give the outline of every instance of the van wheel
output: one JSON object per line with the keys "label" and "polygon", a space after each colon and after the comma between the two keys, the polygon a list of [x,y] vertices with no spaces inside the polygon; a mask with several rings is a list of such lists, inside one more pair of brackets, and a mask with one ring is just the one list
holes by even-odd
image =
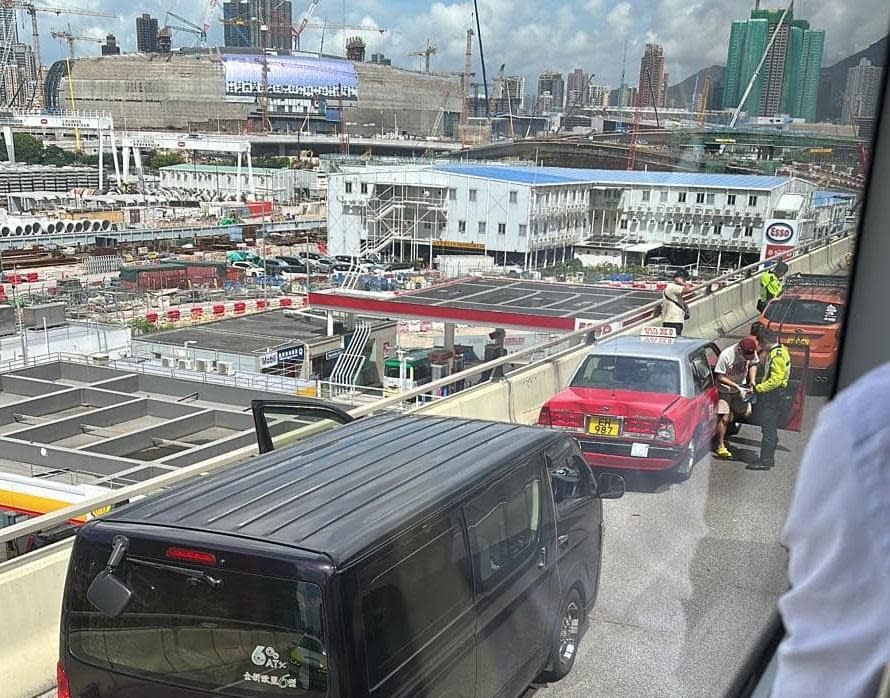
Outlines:
{"label": "van wheel", "polygon": [[547,681],[558,681],[568,675],[574,664],[581,636],[584,608],[579,594],[576,589],[571,589],[568,594],[563,604],[557,635],[553,646],[548,670],[543,673],[543,678]]}
{"label": "van wheel", "polygon": [[698,451],[696,447],[696,442],[698,437],[696,434],[690,441],[685,449],[680,463],[674,468],[673,473],[675,479],[679,481],[686,481],[691,477],[694,467],[698,459]]}

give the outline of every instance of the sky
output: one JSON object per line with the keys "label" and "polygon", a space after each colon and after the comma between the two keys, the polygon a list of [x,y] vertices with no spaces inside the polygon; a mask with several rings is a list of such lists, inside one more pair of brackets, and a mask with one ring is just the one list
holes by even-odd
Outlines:
{"label": "sky", "polygon": [[[617,86],[620,80],[624,42],[628,41],[627,82],[635,85],[645,42],[663,43],[672,85],[703,67],[726,62],[726,48],[731,20],[747,18],[754,0],[731,0],[478,0],[486,62],[490,82],[502,64],[507,75],[518,74],[529,78],[528,91],[533,93],[536,75],[545,68],[567,73],[577,67],[596,74],[595,83]],[[434,71],[453,72],[463,71],[467,29],[475,23],[472,2],[426,2],[407,0],[320,0],[313,19],[328,21],[324,52],[332,53],[345,43],[343,31],[331,29],[336,23],[385,28],[386,33],[362,32],[370,53],[383,52],[399,67],[419,68],[423,59],[408,57],[409,52],[425,48],[428,38],[438,50],[431,63]],[[162,27],[167,9],[201,24],[208,4],[191,0],[46,0],[45,4],[115,13],[119,19],[40,14],[41,44],[45,64],[62,56],[66,49],[49,31],[64,29],[69,22],[74,34],[97,37],[114,32],[124,50],[135,50],[135,17],[146,11],[158,18]],[[796,0],[795,15],[826,31],[825,66],[864,48],[887,33],[890,22],[889,0]],[[302,48],[318,50],[322,31],[307,28]],[[221,9],[215,13],[210,43],[222,44]],[[82,43],[77,46],[78,55],[98,55],[98,44]],[[309,0],[294,0],[294,20],[297,24]],[[174,46],[191,45],[194,38],[187,34],[174,34]],[[474,44],[474,70],[481,78],[478,44]],[[778,8],[781,0],[763,0],[763,7]]]}

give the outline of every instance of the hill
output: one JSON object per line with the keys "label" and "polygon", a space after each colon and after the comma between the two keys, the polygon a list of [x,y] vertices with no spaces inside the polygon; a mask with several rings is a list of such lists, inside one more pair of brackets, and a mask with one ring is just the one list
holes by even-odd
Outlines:
{"label": "hill", "polygon": [[719,103],[722,93],[722,85],[725,71],[725,67],[721,65],[714,65],[697,72],[679,83],[669,87],[667,99],[668,104],[678,108],[691,108],[695,91],[701,92],[706,75],[710,75],[712,84],[711,91],[710,108],[721,108]]}

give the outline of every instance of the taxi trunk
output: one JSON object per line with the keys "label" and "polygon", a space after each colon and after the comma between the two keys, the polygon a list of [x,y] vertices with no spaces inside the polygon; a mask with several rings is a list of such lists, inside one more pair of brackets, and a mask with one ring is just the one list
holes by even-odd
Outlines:
{"label": "taxi trunk", "polygon": [[568,431],[577,439],[588,463],[593,467],[614,467],[647,470],[667,470],[675,466],[682,456],[682,450],[676,442],[676,426],[666,413],[682,398],[678,395],[608,389],[570,388],[549,401],[541,413],[538,424]]}

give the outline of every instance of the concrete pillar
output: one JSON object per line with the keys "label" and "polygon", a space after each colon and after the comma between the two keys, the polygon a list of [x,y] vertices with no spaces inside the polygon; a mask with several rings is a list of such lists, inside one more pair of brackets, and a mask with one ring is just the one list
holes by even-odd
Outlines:
{"label": "concrete pillar", "polygon": [[248,188],[250,193],[256,201],[256,192],[252,162],[251,152],[248,149],[247,154],[248,184]]}
{"label": "concrete pillar", "polygon": [[240,202],[241,197],[242,193],[242,184],[241,180],[242,170],[242,154],[240,151],[237,153],[236,176],[236,199]]}
{"label": "concrete pillar", "polygon": [[103,133],[101,127],[97,128],[98,144],[99,148],[98,173],[99,177],[98,182],[100,192],[104,192],[104,154]]}
{"label": "concrete pillar", "polygon": [[327,323],[327,337],[333,337],[335,333],[334,332],[334,316],[332,311],[327,311],[326,315]]}
{"label": "concrete pillar", "polygon": [[139,178],[140,184],[144,181],[144,167],[140,148],[133,148],[134,165]]}
{"label": "concrete pillar", "polygon": [[445,351],[454,351],[455,341],[455,324],[451,322],[446,322],[444,325],[444,345]]}
{"label": "concrete pillar", "polygon": [[110,147],[115,171],[116,179],[119,185],[121,182],[121,171],[118,156],[116,138],[113,127],[109,130]]}
{"label": "concrete pillar", "polygon": [[126,182],[129,176],[130,148],[129,146],[124,145],[122,148],[121,159],[122,157],[122,173],[123,181]]}
{"label": "concrete pillar", "polygon": [[8,162],[12,164],[16,164],[16,158],[13,137],[11,126],[7,125],[2,127],[2,132],[6,147],[8,158]]}

